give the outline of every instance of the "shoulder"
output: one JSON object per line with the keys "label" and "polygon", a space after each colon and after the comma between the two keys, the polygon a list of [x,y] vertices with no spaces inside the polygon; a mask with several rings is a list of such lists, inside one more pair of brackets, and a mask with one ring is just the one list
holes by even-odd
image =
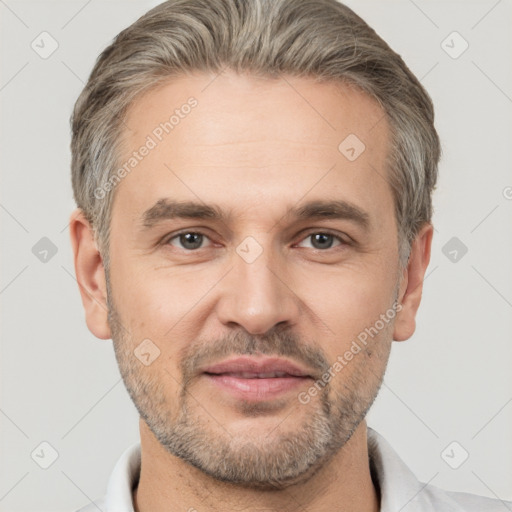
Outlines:
{"label": "shoulder", "polygon": [[381,512],[434,512],[512,512],[512,502],[488,498],[472,494],[445,490],[433,485],[420,482],[412,472],[384,438],[374,430],[368,427],[368,450],[372,472],[372,476],[377,483],[381,494]]}
{"label": "shoulder", "polygon": [[98,510],[105,510],[105,497],[102,497],[89,504],[82,508],[76,511],[77,512],[98,512]]}
{"label": "shoulder", "polygon": [[473,494],[461,492],[449,491],[430,485],[425,488],[425,493],[429,498],[433,506],[438,507],[445,504],[448,510],[454,510],[462,512],[504,512],[512,510],[512,502],[489,498]]}

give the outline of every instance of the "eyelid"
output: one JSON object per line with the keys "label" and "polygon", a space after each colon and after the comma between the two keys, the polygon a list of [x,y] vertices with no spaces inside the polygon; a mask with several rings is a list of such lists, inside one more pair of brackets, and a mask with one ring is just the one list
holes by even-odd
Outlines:
{"label": "eyelid", "polygon": [[340,233],[329,229],[321,228],[309,228],[301,233],[298,243],[304,240],[310,236],[314,234],[322,234],[329,235],[334,237],[340,241],[342,245],[349,245],[355,242],[350,236],[344,233]]}
{"label": "eyelid", "polygon": [[[206,238],[212,243],[214,242],[207,233],[201,229],[193,229],[187,228],[189,229],[184,229],[174,233],[164,236],[159,244],[164,246],[169,245],[171,241],[177,238],[182,235],[191,233],[201,235]],[[193,251],[198,251],[201,249],[196,249]]]}
{"label": "eyelid", "polygon": [[[326,249],[312,249],[321,252],[326,252],[337,247],[340,247],[350,245],[355,242],[352,238],[344,233],[341,234],[328,229],[316,228],[309,228],[300,233],[300,237],[298,241],[294,243],[294,246],[302,242],[310,236],[314,234],[324,234],[332,236],[338,240],[341,243],[337,246]],[[160,243],[160,245],[170,245],[171,241],[179,237],[180,235],[192,233],[201,235],[209,240],[210,244],[214,244],[212,239],[202,228],[196,229],[185,228],[177,232],[165,236]],[[191,250],[183,249],[184,251],[191,252],[196,252],[202,249],[205,249],[209,247],[200,247],[202,248]],[[343,234],[348,240],[344,239]]]}

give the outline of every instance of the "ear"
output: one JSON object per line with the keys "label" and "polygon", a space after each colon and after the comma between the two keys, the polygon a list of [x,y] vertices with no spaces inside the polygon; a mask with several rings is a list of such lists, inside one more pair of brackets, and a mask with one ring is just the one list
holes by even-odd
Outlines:
{"label": "ear", "polygon": [[76,276],[85,312],[87,325],[92,334],[101,339],[111,339],[111,334],[108,319],[106,281],[102,258],[96,244],[92,227],[86,218],[82,210],[78,208],[72,212],[70,219],[70,235],[74,258],[74,264]]}
{"label": "ear", "polygon": [[423,282],[426,270],[430,260],[433,231],[433,227],[430,223],[426,223],[420,230],[417,235],[412,244],[408,263],[403,272],[398,299],[402,306],[396,318],[394,328],[393,339],[396,341],[404,341],[410,338],[413,334],[416,328],[415,317],[421,301]]}

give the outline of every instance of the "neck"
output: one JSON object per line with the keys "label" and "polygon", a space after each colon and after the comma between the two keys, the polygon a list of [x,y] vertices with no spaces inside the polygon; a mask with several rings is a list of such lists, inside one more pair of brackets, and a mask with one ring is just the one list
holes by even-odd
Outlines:
{"label": "neck", "polygon": [[343,448],[307,479],[281,490],[264,490],[252,489],[216,480],[183,460],[168,453],[158,442],[141,418],[140,422],[141,444],[141,472],[138,486],[134,493],[135,512],[155,512],[184,511],[218,512],[228,510],[292,512],[299,509],[317,512],[337,511],[342,512],[379,512],[379,497],[371,478],[368,455],[366,423],[363,421]]}

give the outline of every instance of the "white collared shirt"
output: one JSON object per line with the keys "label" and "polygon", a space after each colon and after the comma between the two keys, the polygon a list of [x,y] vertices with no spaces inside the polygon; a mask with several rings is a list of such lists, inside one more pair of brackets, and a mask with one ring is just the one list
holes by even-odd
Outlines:
{"label": "white collared shirt", "polygon": [[[419,481],[382,436],[372,429],[368,427],[368,449],[373,475],[379,482],[381,501],[381,512],[512,512],[512,502],[486,498],[471,494],[446,491],[431,485],[424,484]],[[105,496],[76,512],[134,512],[132,492],[139,479],[141,462],[140,442],[128,448],[122,455],[115,466],[108,483],[107,492]]]}

